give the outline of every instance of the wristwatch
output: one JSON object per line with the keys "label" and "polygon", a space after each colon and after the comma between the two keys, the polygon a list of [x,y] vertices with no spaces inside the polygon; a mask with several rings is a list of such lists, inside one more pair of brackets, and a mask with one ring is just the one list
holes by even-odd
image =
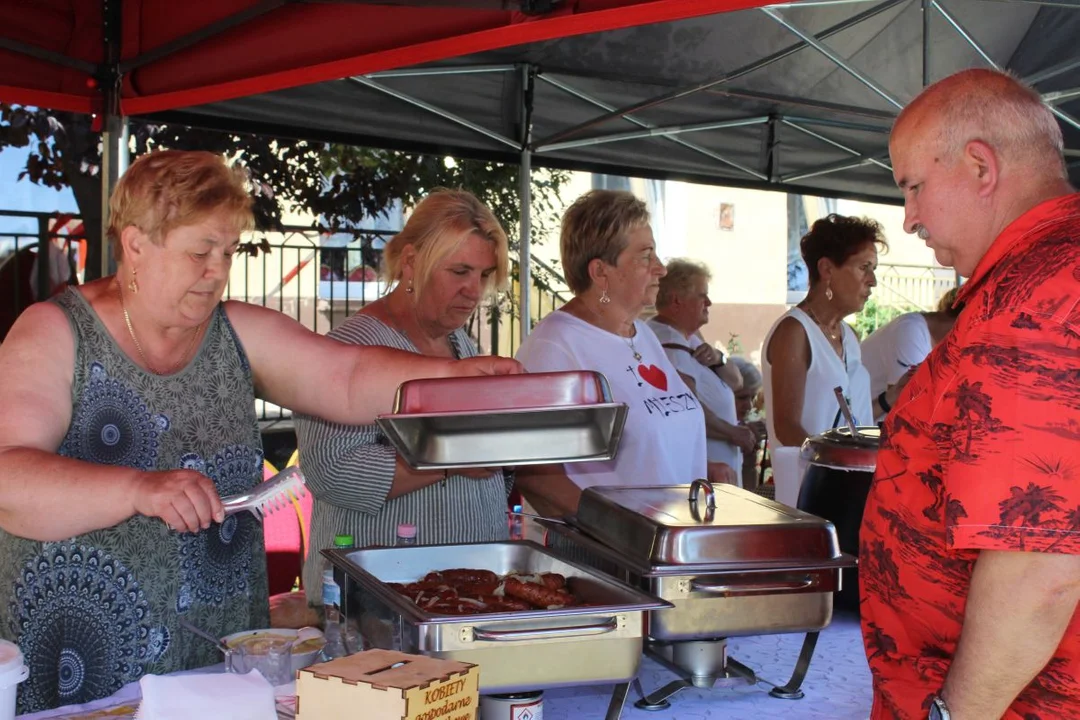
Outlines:
{"label": "wristwatch", "polygon": [[951,716],[946,703],[940,696],[935,695],[932,700],[928,715],[928,720],[951,720]]}

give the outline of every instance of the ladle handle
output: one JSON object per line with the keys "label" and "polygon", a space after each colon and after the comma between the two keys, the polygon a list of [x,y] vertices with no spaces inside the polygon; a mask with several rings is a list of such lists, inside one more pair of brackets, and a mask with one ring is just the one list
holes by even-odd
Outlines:
{"label": "ladle handle", "polygon": [[840,409],[847,423],[853,437],[858,437],[859,433],[852,413],[849,404],[844,396],[842,387],[838,386],[833,389],[838,401]]}

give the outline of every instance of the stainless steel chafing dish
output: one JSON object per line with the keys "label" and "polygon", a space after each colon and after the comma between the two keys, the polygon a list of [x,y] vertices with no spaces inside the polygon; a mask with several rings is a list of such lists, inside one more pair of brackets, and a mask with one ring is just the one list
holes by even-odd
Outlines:
{"label": "stainless steel chafing dish", "polygon": [[[492,543],[322,551],[335,568],[335,576],[343,588],[343,611],[348,618],[357,622],[366,646],[397,650],[480,664],[480,688],[483,693],[507,693],[582,685],[617,683],[609,718],[618,718],[629,682],[636,676],[642,655],[644,615],[648,610],[666,607],[667,603],[581,565],[563,559],[534,542],[496,542]],[[590,606],[466,616],[437,615],[424,611],[386,585],[416,581],[431,571],[451,568],[487,569],[501,576],[511,572],[530,574],[553,572],[564,575],[572,592]]]}
{"label": "stainless steel chafing dish", "polygon": [[627,413],[627,405],[613,402],[606,378],[598,372],[577,371],[514,375],[415,380],[403,383],[398,389],[393,413],[378,417],[376,423],[410,466],[417,469],[436,469],[610,460],[616,453]]}
{"label": "stainless steel chafing dish", "polygon": [[685,678],[645,697],[637,705],[655,710],[667,706],[666,698],[688,686],[710,687],[719,679],[735,676],[756,681],[751,669],[726,656],[726,637],[793,632],[809,632],[794,674],[786,686],[772,690],[777,697],[801,697],[800,687],[820,630],[832,620],[833,594],[840,586],[840,570],[855,565],[854,558],[839,551],[835,528],[827,521],[729,485],[713,486],[702,480],[689,485],[661,486],[595,487],[585,489],[573,527],[548,522],[549,542],[556,551],[604,571],[672,603],[673,607],[650,611],[646,617],[646,650]]}

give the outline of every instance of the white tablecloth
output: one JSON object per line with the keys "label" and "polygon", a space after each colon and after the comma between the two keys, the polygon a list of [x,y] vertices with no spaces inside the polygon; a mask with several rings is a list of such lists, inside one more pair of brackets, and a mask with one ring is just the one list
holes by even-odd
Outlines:
{"label": "white tablecloth", "polygon": [[[871,681],[857,620],[839,615],[821,634],[803,687],[806,696],[800,700],[783,700],[769,697],[767,687],[743,685],[734,688],[686,689],[671,699],[671,708],[657,713],[633,708],[636,697],[631,690],[622,715],[622,720],[698,720],[726,718],[738,720],[864,720],[869,717],[871,702]],[[794,667],[804,637],[801,633],[730,639],[729,655],[754,669],[759,676],[777,684],[785,683]],[[612,690],[611,685],[548,690],[544,692],[544,720],[603,720]],[[675,679],[675,675],[651,659],[645,658],[639,675],[646,692],[651,692]],[[138,700],[139,686],[133,682],[112,697],[84,707],[90,709],[111,706],[123,700]],[[78,708],[69,707],[19,717],[23,720],[42,720],[67,716]],[[220,671],[221,665],[202,671]]]}

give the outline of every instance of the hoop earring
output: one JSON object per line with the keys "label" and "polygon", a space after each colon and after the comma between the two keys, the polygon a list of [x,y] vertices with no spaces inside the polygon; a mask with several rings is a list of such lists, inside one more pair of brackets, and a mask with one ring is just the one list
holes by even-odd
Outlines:
{"label": "hoop earring", "polygon": [[826,299],[831,302],[834,296],[834,294],[831,288],[831,279],[827,284],[825,295]]}
{"label": "hoop earring", "polygon": [[136,294],[139,292],[139,288],[137,280],[137,270],[133,268],[132,271],[131,279],[128,285],[128,289],[132,294]]}
{"label": "hoop earring", "polygon": [[611,301],[610,297],[609,297],[606,289],[604,289],[598,301],[602,304],[609,304]]}
{"label": "hoop earring", "polygon": [[414,292],[413,282],[411,280],[405,290],[406,294],[413,294]]}

